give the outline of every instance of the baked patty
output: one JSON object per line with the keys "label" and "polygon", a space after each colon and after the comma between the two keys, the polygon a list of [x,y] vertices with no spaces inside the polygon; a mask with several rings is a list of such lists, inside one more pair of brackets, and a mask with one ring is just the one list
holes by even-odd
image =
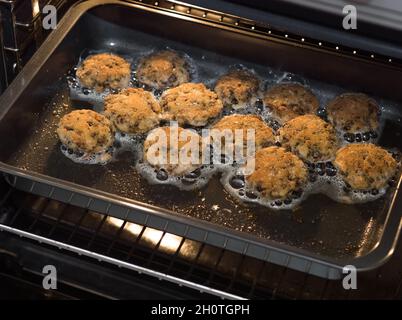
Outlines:
{"label": "baked patty", "polygon": [[81,85],[85,87],[93,89],[99,93],[105,91],[105,89],[121,89],[129,86],[131,71],[130,63],[121,57],[113,54],[105,53],[97,54],[87,57],[78,68],[76,72],[76,75]]}
{"label": "baked patty", "polygon": [[159,116],[161,109],[158,102],[151,93],[142,89],[132,88],[127,88],[116,94],[111,94],[106,97],[104,103],[105,112],[104,113],[118,131],[129,134],[138,134],[145,133],[159,125]]}
{"label": "baked patty", "polygon": [[184,83],[174,88],[166,90],[162,95],[160,101],[165,120],[176,120],[180,125],[205,126],[209,120],[218,116],[222,112],[223,105],[216,93],[206,88],[204,84],[200,83]]}
{"label": "baked patty", "polygon": [[348,94],[343,94],[330,101],[326,108],[328,119],[338,131],[354,133],[361,133],[378,130],[379,124],[379,119],[380,109],[375,100],[364,94],[358,93],[346,93]]}
{"label": "baked patty", "polygon": [[258,97],[260,82],[258,78],[251,72],[247,70],[233,70],[219,78],[215,86],[214,90],[218,95],[225,107],[231,107],[234,109],[239,109],[244,108],[255,103]]}
{"label": "baked patty", "polygon": [[288,121],[298,116],[308,114],[315,114],[317,111],[319,106],[319,102],[315,95],[308,88],[296,83],[287,83],[285,84],[279,84],[270,88],[265,92],[263,100],[265,107],[271,112],[273,117],[281,123]]}
{"label": "baked patty", "polygon": [[216,129],[222,132],[225,130],[230,130],[234,138],[235,136],[236,130],[243,130],[243,146],[246,147],[248,139],[247,132],[250,129],[255,131],[253,136],[255,143],[255,150],[270,146],[275,144],[275,136],[271,128],[264,123],[259,116],[253,115],[245,115],[235,114],[233,115],[225,116],[214,125],[211,129]]}
{"label": "baked patty", "polygon": [[78,151],[92,154],[105,151],[114,143],[114,131],[111,122],[104,116],[91,110],[75,110],[62,117],[57,128],[57,133],[62,144],[68,148],[76,152]]}
{"label": "baked patty", "polygon": [[179,127],[170,127],[166,126],[154,129],[149,133],[144,143],[144,160],[152,166],[158,169],[163,169],[173,176],[182,176],[195,170],[202,165],[202,138],[194,130],[186,129]]}

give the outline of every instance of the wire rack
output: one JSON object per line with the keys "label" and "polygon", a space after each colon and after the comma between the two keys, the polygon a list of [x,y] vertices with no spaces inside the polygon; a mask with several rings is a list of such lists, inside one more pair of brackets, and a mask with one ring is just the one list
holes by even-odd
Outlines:
{"label": "wire rack", "polygon": [[358,290],[344,290],[340,280],[327,280],[272,264],[200,242],[177,236],[168,232],[131,223],[123,219],[119,219],[69,204],[19,191],[4,185],[0,202],[0,230],[62,251],[88,257],[100,264],[111,264],[135,273],[165,281],[227,299],[319,299],[402,298],[402,272],[396,267],[402,260],[400,245],[388,264],[377,270],[358,275]]}
{"label": "wire rack", "polygon": [[[169,281],[224,298],[234,299],[241,298],[266,299],[301,297],[308,298],[318,294],[322,297],[326,289],[332,281],[317,278],[322,284],[322,293],[310,291],[307,286],[307,275],[239,254],[200,242],[177,236],[168,232],[135,224],[103,214],[9,188],[0,201],[1,209],[0,214],[1,230],[61,249],[90,257],[102,262],[114,264],[122,268],[153,276],[162,280]],[[296,283],[303,286],[304,290],[297,290]]]}

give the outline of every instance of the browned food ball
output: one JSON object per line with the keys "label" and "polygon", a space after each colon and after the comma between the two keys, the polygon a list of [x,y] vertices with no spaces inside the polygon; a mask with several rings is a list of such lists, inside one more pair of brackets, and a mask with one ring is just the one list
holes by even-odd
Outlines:
{"label": "browned food ball", "polygon": [[285,123],[279,131],[281,145],[290,150],[304,160],[310,162],[314,162],[325,161],[333,159],[338,148],[338,140],[334,129],[331,124],[326,122],[317,116],[313,115],[304,115],[292,119]]}
{"label": "browned food ball", "polygon": [[335,164],[344,180],[346,182],[355,190],[364,190],[379,189],[385,187],[388,181],[395,175],[398,164],[389,152],[373,144],[349,144],[338,151],[336,155]]}
{"label": "browned food ball", "polygon": [[57,133],[61,142],[68,148],[74,151],[78,151],[86,153],[96,153],[105,151],[114,143],[114,131],[111,123],[106,117],[91,110],[75,110],[62,117],[57,128]]}
{"label": "browned food ball", "polygon": [[287,151],[283,148],[273,146],[257,150],[255,158],[255,168],[254,172],[246,177],[247,186],[260,192],[263,197],[270,200],[283,199],[287,198],[293,191],[297,191],[304,187],[307,182],[308,172],[302,160],[292,153]]}
{"label": "browned food ball", "polygon": [[317,111],[319,106],[319,102],[315,95],[308,88],[296,83],[287,83],[285,84],[278,84],[268,89],[265,93],[263,100],[265,107],[269,109],[274,117],[281,123],[288,121],[298,116],[308,114],[315,114]]}
{"label": "browned food ball", "polygon": [[160,105],[151,93],[142,89],[132,88],[127,88],[116,94],[110,94],[105,99],[105,115],[112,123],[117,130],[129,134],[133,134],[144,133],[156,127],[159,123],[159,115],[161,111]]}
{"label": "browned food ball", "polygon": [[205,126],[209,120],[218,116],[222,110],[223,105],[216,93],[206,88],[204,84],[200,83],[184,83],[174,88],[166,90],[163,94],[160,100],[160,104],[166,120],[176,120],[181,125],[188,124],[194,126]]}
{"label": "browned food ball", "polygon": [[343,94],[337,97],[328,104],[326,109],[327,111],[328,119],[338,130],[353,133],[365,132],[374,130],[377,130],[379,125],[379,117],[380,109],[375,100],[364,94],[358,93],[346,93],[348,94]]}
{"label": "browned food ball", "polygon": [[[270,146],[275,144],[275,137],[273,132],[271,128],[264,123],[259,116],[253,115],[245,115],[235,114],[233,115],[225,116],[212,127],[212,129],[216,129],[223,133],[224,133],[224,130],[230,130],[234,139],[235,135],[235,130],[243,130],[243,147],[247,147],[248,138],[247,131],[248,129],[254,130],[255,150]],[[224,146],[225,141],[223,141],[222,146]]]}
{"label": "browned food ball", "polygon": [[251,72],[246,70],[233,70],[219,78],[215,86],[214,90],[218,95],[221,100],[226,107],[232,107],[233,109],[237,109],[244,108],[249,105],[253,105],[257,101],[260,86],[260,82],[258,78]]}
{"label": "browned food ball", "polygon": [[[170,174],[176,176],[181,176],[189,173],[199,168],[202,164],[202,138],[195,131],[188,129],[184,129],[180,127],[158,127],[149,132],[144,144],[144,160],[152,166],[159,169],[164,169]],[[187,155],[188,159],[187,159],[182,155]],[[196,149],[193,145],[197,145]],[[196,155],[192,153],[196,151]]]}
{"label": "browned food ball", "polygon": [[171,50],[163,50],[149,55],[141,59],[137,68],[137,77],[140,83],[144,84],[156,89],[164,89],[170,87],[174,87],[186,82],[190,82],[190,74],[188,65],[185,59],[177,53]]}
{"label": "browned food ball", "polygon": [[76,74],[82,86],[94,89],[99,93],[105,91],[105,89],[121,89],[129,86],[131,70],[130,63],[124,59],[116,55],[107,53],[98,54],[92,55],[85,59],[82,64],[78,68]]}

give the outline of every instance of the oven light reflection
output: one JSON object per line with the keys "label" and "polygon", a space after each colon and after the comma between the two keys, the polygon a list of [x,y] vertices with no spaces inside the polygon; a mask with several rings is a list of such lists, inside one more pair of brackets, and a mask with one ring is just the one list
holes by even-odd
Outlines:
{"label": "oven light reflection", "polygon": [[124,222],[123,220],[116,218],[112,217],[108,217],[107,220],[108,223],[114,225],[112,226],[117,226],[115,227],[120,228]]}
{"label": "oven light reflection", "polygon": [[[172,254],[176,252],[179,248],[181,243],[182,243],[183,237],[179,236],[169,233],[163,233],[163,231],[148,227],[146,227],[141,236],[141,242],[146,245],[154,247],[159,243],[159,250],[165,253]],[[128,233],[136,237],[135,238],[139,236],[144,227],[141,225],[129,222],[124,225],[124,233]],[[107,217],[107,223],[117,228],[121,228],[124,222],[124,220],[112,217]],[[189,245],[186,240],[181,248],[180,252],[182,256],[190,255],[192,251]]]}
{"label": "oven light reflection", "polygon": [[365,254],[365,252],[367,245],[371,240],[372,242],[372,237],[369,236],[373,234],[372,233],[375,225],[375,220],[372,216],[369,221],[367,223],[363,232],[363,234],[360,240],[359,247],[359,249],[356,255],[359,256],[361,256]]}
{"label": "oven light reflection", "polygon": [[[130,237],[128,238],[131,238],[131,235],[134,235],[136,237],[140,234],[143,228],[141,225],[129,222],[126,222],[125,226],[124,224],[124,233],[128,234]],[[124,220],[112,217],[108,217],[107,219],[107,223],[119,229],[120,228],[121,228],[124,222]]]}
{"label": "oven light reflection", "polygon": [[38,15],[40,11],[39,4],[39,0],[32,0],[32,13],[33,17],[37,17],[35,16]]}
{"label": "oven light reflection", "polygon": [[138,236],[143,228],[144,227],[138,224],[127,222],[129,223],[126,223],[124,230],[129,232],[130,233],[136,236]]}
{"label": "oven light reflection", "polygon": [[200,243],[196,242],[195,241],[186,239],[182,245],[179,253],[180,257],[190,260],[196,259],[198,252],[200,249]]}
{"label": "oven light reflection", "polygon": [[152,228],[147,227],[143,233],[141,239],[144,242],[152,244],[154,247],[158,242],[159,244],[160,239],[162,238],[163,232]]}
{"label": "oven light reflection", "polygon": [[166,233],[163,238],[160,244],[160,246],[161,250],[167,253],[175,253],[178,249],[181,243],[183,238],[174,234]]}

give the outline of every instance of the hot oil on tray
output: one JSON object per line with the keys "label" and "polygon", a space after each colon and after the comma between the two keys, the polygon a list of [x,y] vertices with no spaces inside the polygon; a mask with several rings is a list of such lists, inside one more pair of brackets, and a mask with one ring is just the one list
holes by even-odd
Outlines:
{"label": "hot oil on tray", "polygon": [[[70,100],[66,74],[56,83],[52,84],[54,97],[39,116],[36,127],[26,134],[26,138],[18,150],[7,162],[21,168],[139,201],[171,210],[177,213],[201,219],[226,227],[291,246],[308,250],[318,254],[338,259],[365,255],[372,249],[382,235],[382,228],[394,189],[389,189],[386,195],[372,202],[350,205],[335,202],[326,196],[319,194],[309,196],[295,211],[286,210],[274,211],[266,207],[253,204],[246,205],[238,203],[221,185],[218,174],[210,180],[208,185],[197,191],[181,191],[171,186],[151,185],[135,171],[136,154],[128,152],[119,153],[118,160],[105,165],[84,165],[75,163],[60,153],[60,144],[55,131],[61,116],[77,108],[93,108],[89,104]],[[153,50],[169,47],[188,54],[193,60],[198,70],[194,81],[205,83],[208,87],[212,87],[213,81],[226,72],[230,66],[242,64],[255,71],[259,76],[270,84],[283,81],[296,82],[309,86],[319,98],[321,107],[342,92],[354,90],[346,90],[285,72],[271,70],[268,66],[262,66],[175,42],[146,33],[139,32],[131,28],[124,28],[97,18],[92,17],[91,25],[102,24],[104,31],[113,30],[115,37],[123,38],[100,39],[93,51],[113,51],[125,56],[137,57]],[[400,112],[395,104],[377,99],[382,108],[383,130],[378,144],[384,147],[402,149]],[[75,52],[75,65],[79,60],[80,52]]]}
{"label": "hot oil on tray", "polygon": [[[84,104],[70,100],[66,83],[62,80],[60,84],[61,89],[38,121],[38,126],[26,142],[28,146],[14,156],[13,162],[16,166],[101,190],[168,209],[178,213],[201,219],[240,231],[254,234],[259,237],[273,240],[282,243],[290,244],[303,249],[312,249],[324,255],[334,255],[340,258],[347,256],[357,256],[365,254],[377,240],[380,233],[384,217],[376,215],[379,211],[385,214],[383,208],[387,206],[392,192],[390,189],[387,196],[370,203],[350,205],[338,203],[323,195],[311,195],[296,211],[272,211],[267,208],[253,204],[246,206],[239,203],[223,189],[218,176],[211,179],[207,186],[197,191],[177,192],[176,187],[168,186],[149,185],[135,170],[135,154],[129,152],[121,153],[117,161],[104,165],[81,165],[73,162],[60,153],[60,145],[55,131],[61,116]],[[388,136],[398,134],[387,120],[382,135],[385,147]],[[364,230],[375,230],[371,234]]]}

